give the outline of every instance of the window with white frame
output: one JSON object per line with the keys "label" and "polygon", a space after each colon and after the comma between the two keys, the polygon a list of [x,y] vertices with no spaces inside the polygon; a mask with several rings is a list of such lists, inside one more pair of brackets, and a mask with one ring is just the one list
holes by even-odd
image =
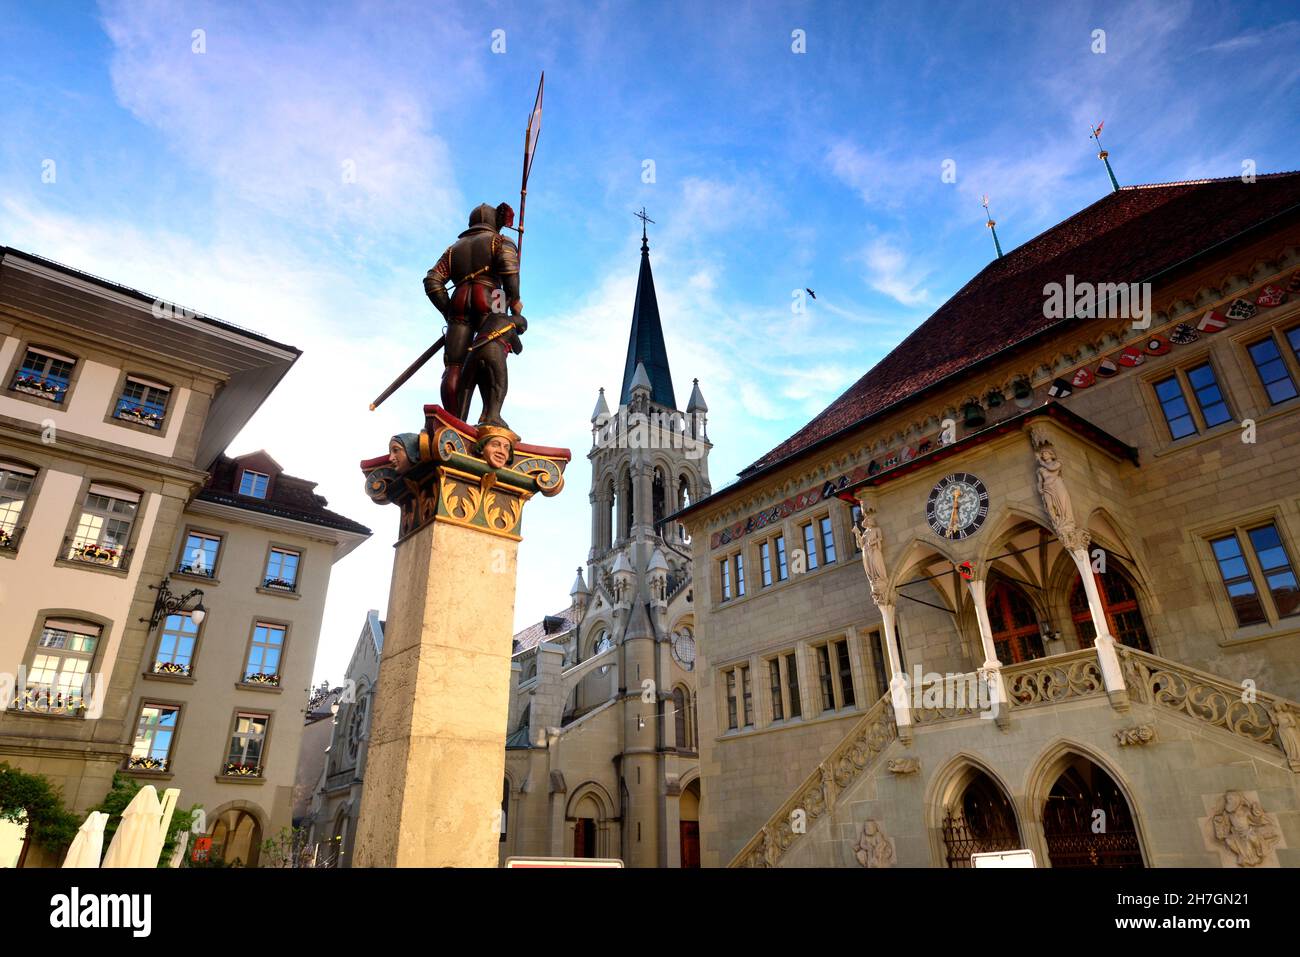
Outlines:
{"label": "window with white frame", "polygon": [[280,686],[280,663],[286,632],[285,626],[260,621],[255,624],[248,658],[243,678],[244,683],[262,684]]}
{"label": "window with white frame", "polygon": [[239,494],[245,496],[266,499],[269,482],[269,475],[247,469],[242,472],[240,481]]}
{"label": "window with white frame", "polygon": [[180,713],[180,707],[168,705],[145,703],[141,708],[131,755],[126,763],[129,770],[170,771],[170,753]]}
{"label": "window with white frame", "polygon": [[74,713],[86,705],[85,696],[95,690],[89,687],[90,670],[102,630],[99,625],[75,620],[51,617],[46,619],[26,669],[26,681],[14,703],[15,708],[46,713]]}
{"label": "window with white frame", "polygon": [[296,591],[300,553],[289,549],[273,547],[269,555],[263,583],[266,588],[292,592]]}
{"label": "window with white frame", "polygon": [[38,348],[28,348],[9,388],[13,391],[33,396],[57,404],[63,402],[68,391],[77,360],[73,357]]}
{"label": "window with white frame", "polygon": [[92,484],[88,490],[66,558],[113,567],[123,567],[125,555],[140,500],[138,493],[108,485]]}
{"label": "window with white frame", "polygon": [[0,460],[0,549],[12,549],[17,547],[19,536],[18,524],[21,519],[25,504],[30,494],[36,475],[35,470],[13,463]]}
{"label": "window with white frame", "polygon": [[146,426],[155,429],[161,429],[167,410],[167,405],[171,390],[169,386],[136,376],[127,376],[122,393],[116,404],[114,416],[120,420]]}
{"label": "window with white frame", "polygon": [[186,542],[179,559],[177,571],[185,574],[214,577],[216,565],[222,542],[222,537],[201,532],[191,531],[186,535]]}
{"label": "window with white frame", "polygon": [[192,676],[194,654],[199,627],[188,614],[173,614],[167,616],[163,624],[153,668],[153,673],[187,676]]}
{"label": "window with white frame", "polygon": [[270,718],[265,714],[246,712],[239,712],[236,716],[235,725],[223,773],[228,776],[262,776],[262,764]]}

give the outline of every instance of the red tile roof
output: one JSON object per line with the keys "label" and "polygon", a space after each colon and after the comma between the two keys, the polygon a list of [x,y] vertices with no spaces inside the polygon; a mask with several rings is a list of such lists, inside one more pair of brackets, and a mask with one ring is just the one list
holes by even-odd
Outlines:
{"label": "red tile roof", "polygon": [[1128,187],[1110,194],[985,267],[881,361],[800,430],[739,473],[743,480],[869,419],[1007,349],[1073,320],[1045,318],[1043,287],[1072,273],[1076,282],[1110,283],[1147,282],[1249,229],[1300,206],[1300,172],[1263,175],[1250,185],[1235,178]]}

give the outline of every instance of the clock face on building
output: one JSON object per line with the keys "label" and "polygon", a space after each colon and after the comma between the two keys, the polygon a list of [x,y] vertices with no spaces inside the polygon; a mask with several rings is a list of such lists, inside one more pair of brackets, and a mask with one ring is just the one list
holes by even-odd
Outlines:
{"label": "clock face on building", "polygon": [[988,514],[988,493],[986,487],[976,476],[964,472],[950,475],[940,480],[931,491],[926,508],[926,520],[933,531],[941,537],[956,540],[965,539],[980,529]]}
{"label": "clock face on building", "polygon": [[688,671],[693,670],[696,656],[696,648],[694,639],[690,631],[685,630],[673,636],[672,645],[672,651],[675,658],[684,669]]}

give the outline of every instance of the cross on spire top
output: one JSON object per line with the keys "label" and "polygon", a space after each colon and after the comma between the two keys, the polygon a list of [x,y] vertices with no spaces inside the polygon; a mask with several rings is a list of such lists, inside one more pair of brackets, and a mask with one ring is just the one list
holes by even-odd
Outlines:
{"label": "cross on spire top", "polygon": [[643,222],[643,239],[642,252],[648,252],[648,239],[646,231],[646,224],[656,222],[647,216],[644,206],[639,212],[633,214]]}

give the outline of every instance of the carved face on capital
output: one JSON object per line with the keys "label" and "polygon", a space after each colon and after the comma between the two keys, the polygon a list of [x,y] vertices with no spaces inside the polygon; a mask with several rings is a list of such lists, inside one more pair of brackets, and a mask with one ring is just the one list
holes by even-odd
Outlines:
{"label": "carved face on capital", "polygon": [[1051,465],[1057,461],[1057,456],[1053,447],[1049,445],[1044,445],[1039,448],[1038,453],[1039,461],[1046,465]]}
{"label": "carved face on capital", "polygon": [[505,468],[509,463],[512,452],[510,442],[502,436],[493,436],[482,445],[482,453],[485,460],[494,469]]}
{"label": "carved face on capital", "polygon": [[399,473],[409,470],[412,464],[405,448],[399,440],[395,438],[390,441],[389,450],[389,461],[393,468]]}

